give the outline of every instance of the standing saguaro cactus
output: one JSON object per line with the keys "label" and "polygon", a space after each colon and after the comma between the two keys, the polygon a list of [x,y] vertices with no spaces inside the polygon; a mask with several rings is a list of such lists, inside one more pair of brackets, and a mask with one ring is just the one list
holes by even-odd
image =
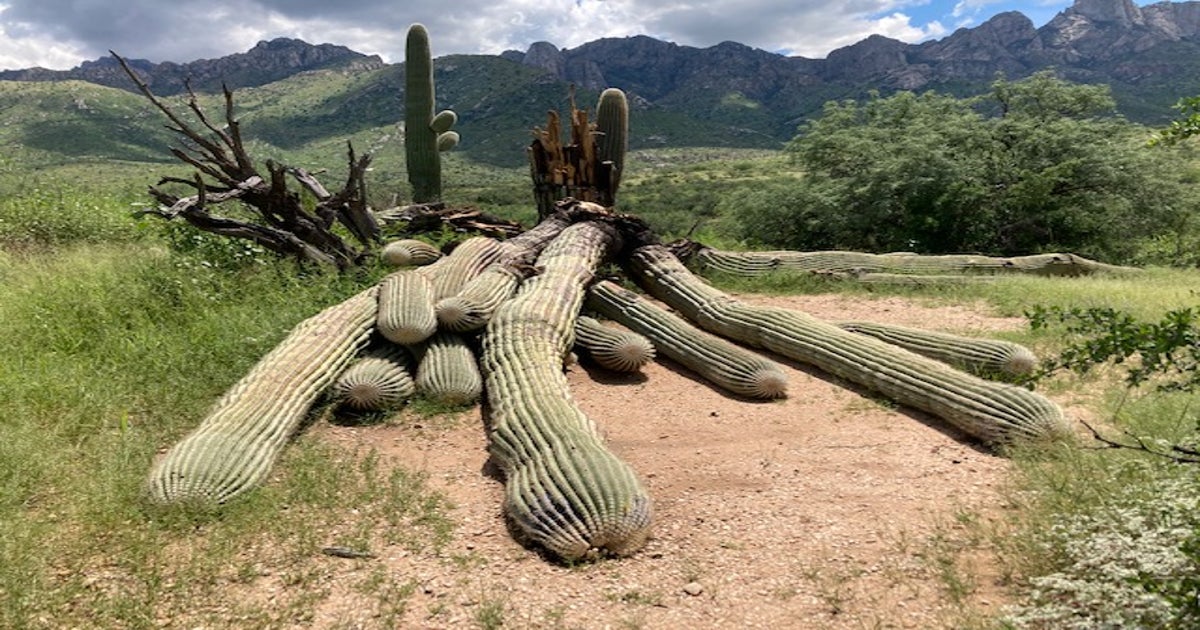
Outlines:
{"label": "standing saguaro cactus", "polygon": [[598,200],[601,205],[610,206],[615,205],[617,191],[623,175],[624,163],[628,145],[628,102],[624,92],[616,88],[608,88],[602,92],[597,105],[596,136],[597,169],[603,173],[607,172],[608,184],[599,186],[602,197]]}
{"label": "standing saguaro cactus", "polygon": [[405,75],[405,144],[408,176],[413,192],[413,202],[424,203],[440,201],[442,193],[441,164],[440,153],[456,147],[459,137],[458,133],[450,130],[458,116],[448,109],[434,115],[435,95],[432,58],[428,32],[422,24],[413,24],[409,29],[406,42]]}

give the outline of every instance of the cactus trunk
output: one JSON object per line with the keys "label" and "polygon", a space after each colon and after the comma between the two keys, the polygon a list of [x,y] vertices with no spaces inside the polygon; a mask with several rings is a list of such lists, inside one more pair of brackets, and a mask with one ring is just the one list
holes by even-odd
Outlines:
{"label": "cactus trunk", "polygon": [[936,415],[966,433],[990,443],[1062,437],[1070,433],[1059,407],[1041,395],[1019,387],[985,381],[941,363],[866,336],[851,333],[807,315],[790,310],[746,305],[715,289],[689,272],[667,249],[652,244],[635,250],[631,265],[640,283],[651,293],[709,331],[813,365],[829,373],[864,386],[898,402]]}
{"label": "cactus trunk", "polygon": [[634,471],[604,446],[592,421],[574,403],[560,366],[573,341],[574,324],[584,296],[584,289],[617,237],[612,227],[589,221],[567,228],[537,259],[543,273],[525,282],[517,296],[498,309],[483,338],[483,364],[491,413],[489,436],[490,450],[506,476],[505,511],[525,537],[566,560],[632,553],[642,546],[648,537],[651,518],[651,501]]}
{"label": "cactus trunk", "polygon": [[195,430],[170,449],[149,473],[146,490],[151,501],[160,504],[201,503],[223,503],[261,483],[318,396],[322,393],[370,339],[376,312],[377,290],[373,287],[298,324],[291,333],[223,396]]}

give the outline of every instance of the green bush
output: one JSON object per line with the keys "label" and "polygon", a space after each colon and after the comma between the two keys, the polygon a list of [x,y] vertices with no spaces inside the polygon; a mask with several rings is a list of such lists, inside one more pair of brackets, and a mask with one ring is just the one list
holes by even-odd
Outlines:
{"label": "green bush", "polygon": [[763,245],[796,249],[853,249],[878,252],[1025,254],[1047,251],[1069,251],[1111,262],[1133,261],[1139,254],[1139,242],[1166,234],[1195,237],[1197,198],[1178,167],[1179,154],[1146,145],[1144,130],[1113,115],[1113,102],[1104,86],[1074,85],[1043,72],[1018,82],[996,81],[988,94],[966,100],[929,92],[920,95],[904,92],[886,98],[828,103],[821,117],[806,124],[786,149],[805,176],[797,182],[765,188],[727,209],[738,216],[743,237]]}

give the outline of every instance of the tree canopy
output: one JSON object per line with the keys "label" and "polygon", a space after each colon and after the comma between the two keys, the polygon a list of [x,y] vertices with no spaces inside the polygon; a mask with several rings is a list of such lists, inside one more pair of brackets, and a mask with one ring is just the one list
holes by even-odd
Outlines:
{"label": "tree canopy", "polygon": [[1044,72],[1019,81],[996,79],[988,93],[966,99],[935,93],[901,92],[891,96],[826,103],[822,116],[805,124],[785,149],[805,176],[785,184],[765,187],[739,201],[738,217],[742,237],[761,244],[794,249],[843,249],[1015,255],[1054,250],[1072,251],[1115,262],[1131,260],[1140,241],[1173,229],[1182,229],[1195,206],[1167,152],[1148,149],[1145,130],[1114,115],[1114,103],[1106,86],[1076,85]]}

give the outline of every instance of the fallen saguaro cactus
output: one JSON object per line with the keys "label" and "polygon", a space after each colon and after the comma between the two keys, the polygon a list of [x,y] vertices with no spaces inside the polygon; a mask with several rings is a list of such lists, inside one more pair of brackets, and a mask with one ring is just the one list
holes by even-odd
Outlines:
{"label": "fallen saguaro cactus", "polygon": [[1013,377],[1031,373],[1037,366],[1037,358],[1031,350],[1019,344],[1001,340],[977,338],[880,323],[856,321],[852,322],[836,322],[838,327],[848,331],[869,336],[960,368],[982,377]]}
{"label": "fallen saguaro cactus", "polygon": [[521,534],[567,561],[604,555],[627,555],[642,547],[648,536],[652,518],[651,500],[634,471],[604,446],[592,421],[574,404],[560,365],[571,346],[575,321],[583,300],[585,286],[604,257],[614,249],[616,233],[610,225],[590,222],[569,227],[537,259],[542,272],[524,283],[517,296],[501,307],[489,324],[483,339],[483,362],[487,396],[491,412],[489,439],[491,452],[505,473],[505,511]]}
{"label": "fallen saguaro cactus", "polygon": [[762,399],[782,398],[786,395],[788,378],[779,365],[768,359],[704,331],[612,282],[604,281],[591,286],[586,304],[594,310],[649,338],[661,354],[696,372],[722,389],[738,395]]}
{"label": "fallen saguaro cactus", "polygon": [[1139,269],[1102,263],[1069,253],[1052,253],[1013,257],[995,257],[976,255],[921,255],[907,252],[879,254],[844,251],[819,251],[803,252],[783,250],[734,252],[710,248],[690,240],[671,244],[670,249],[683,259],[694,260],[701,270],[709,269],[737,276],[756,276],[783,270],[809,272],[838,277],[864,277],[875,281],[898,283],[902,280],[891,276],[936,276],[948,278],[964,274],[992,274],[1019,273],[1048,276],[1077,276],[1098,273],[1135,274]]}
{"label": "fallen saguaro cactus", "polygon": [[260,484],[316,399],[370,340],[376,313],[377,289],[373,286],[346,301],[322,311],[297,325],[288,336],[220,399],[199,426],[169,450],[151,470],[146,485],[146,495],[156,504],[222,503]]}
{"label": "fallen saguaro cactus", "polygon": [[638,282],[652,294],[709,331],[813,365],[833,375],[864,386],[902,404],[931,413],[969,435],[993,444],[1025,440],[1056,439],[1070,434],[1060,408],[1039,394],[1019,387],[990,382],[952,368],[944,364],[863,335],[854,334],[807,315],[786,309],[747,305],[715,289],[691,273],[669,250],[657,244],[640,247],[631,255],[631,268]]}

